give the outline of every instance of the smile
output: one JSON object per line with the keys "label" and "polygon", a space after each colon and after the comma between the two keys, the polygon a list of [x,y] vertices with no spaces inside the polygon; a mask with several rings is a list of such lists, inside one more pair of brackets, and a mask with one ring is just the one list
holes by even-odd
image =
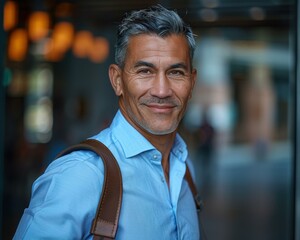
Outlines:
{"label": "smile", "polygon": [[147,105],[146,105],[150,110],[156,113],[169,113],[173,111],[176,106],[175,105],[163,104],[149,104]]}

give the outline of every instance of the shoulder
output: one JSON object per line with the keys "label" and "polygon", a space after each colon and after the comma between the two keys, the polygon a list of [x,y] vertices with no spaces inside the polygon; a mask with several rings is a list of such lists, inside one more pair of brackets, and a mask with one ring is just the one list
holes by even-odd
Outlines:
{"label": "shoulder", "polygon": [[[98,203],[102,189],[103,179],[103,167],[98,164],[102,162],[96,155],[91,152],[77,151],[60,158],[50,164],[46,170],[34,183],[32,189],[32,194],[29,206],[25,211],[21,222],[18,227],[17,236],[24,236],[24,239],[40,239],[43,237],[49,239],[58,239],[58,232],[61,239],[81,239],[85,236],[89,236],[89,231]],[[47,222],[43,221],[47,218]]]}
{"label": "shoulder", "polygon": [[91,195],[95,195],[95,191],[101,193],[104,173],[102,162],[96,154],[86,151],[77,151],[57,159],[50,164],[46,170],[35,182],[32,189],[33,196],[39,195],[39,204],[42,204],[42,202],[60,198],[65,202],[77,200],[80,195],[82,200]]}
{"label": "shoulder", "polygon": [[95,178],[93,177],[99,178],[104,172],[104,168],[101,160],[99,156],[95,153],[91,151],[87,150],[77,150],[54,160],[47,168],[44,174],[52,176],[53,174],[62,175],[66,177],[70,175],[70,177],[76,175],[74,176],[88,175],[87,178]]}

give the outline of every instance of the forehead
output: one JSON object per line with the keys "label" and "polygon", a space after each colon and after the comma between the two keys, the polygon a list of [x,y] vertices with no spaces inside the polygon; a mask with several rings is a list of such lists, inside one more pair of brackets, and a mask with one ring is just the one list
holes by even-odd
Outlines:
{"label": "forehead", "polygon": [[157,35],[142,34],[130,37],[126,56],[126,62],[144,60],[158,61],[169,60],[184,62],[189,62],[189,48],[187,40],[184,35],[178,35],[174,34],[166,37],[161,37]]}

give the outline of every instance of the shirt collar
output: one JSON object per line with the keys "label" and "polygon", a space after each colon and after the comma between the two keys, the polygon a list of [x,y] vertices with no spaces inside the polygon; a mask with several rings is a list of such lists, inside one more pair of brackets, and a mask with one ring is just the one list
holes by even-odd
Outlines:
{"label": "shirt collar", "polygon": [[187,150],[187,146],[186,144],[179,134],[176,134],[176,136],[171,152],[179,159],[184,162],[186,161],[188,154]]}
{"label": "shirt collar", "polygon": [[111,125],[111,127],[112,133],[114,138],[118,140],[123,150],[126,157],[127,158],[137,155],[143,152],[155,149],[153,145],[141,134],[128,122],[122,114],[120,110],[119,109]]}

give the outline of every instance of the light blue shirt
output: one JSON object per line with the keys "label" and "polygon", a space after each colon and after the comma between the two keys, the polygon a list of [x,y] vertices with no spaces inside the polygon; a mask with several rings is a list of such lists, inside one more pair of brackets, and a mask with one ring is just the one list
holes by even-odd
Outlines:
{"label": "light blue shirt", "polygon": [[[187,148],[184,142],[178,134],[170,154],[170,189],[165,180],[161,162],[161,153],[126,121],[122,114],[118,111],[110,127],[101,132],[92,138],[102,141],[112,151],[120,166],[123,180],[123,195],[121,212],[116,239],[127,240],[199,240],[198,218],[192,194],[184,177],[185,173],[187,156]],[[65,240],[78,239],[92,239],[90,232],[91,225],[96,211],[102,187],[103,177],[103,164],[94,153],[87,151],[76,151],[52,162],[43,175],[33,183],[31,200],[28,208],[24,212],[15,235],[13,239],[28,239],[32,240],[39,239],[61,239]]]}

